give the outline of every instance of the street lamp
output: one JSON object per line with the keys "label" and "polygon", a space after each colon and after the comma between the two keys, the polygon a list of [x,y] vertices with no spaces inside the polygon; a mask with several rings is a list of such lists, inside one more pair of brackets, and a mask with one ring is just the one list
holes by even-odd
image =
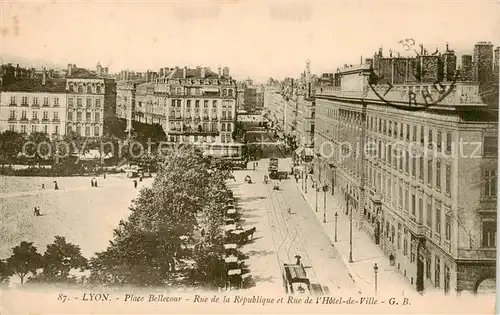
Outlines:
{"label": "street lamp", "polygon": [[348,194],[347,205],[347,210],[349,213],[349,253],[349,263],[351,263],[353,262],[352,253],[352,223],[353,219],[352,214],[352,206],[350,210],[349,208],[350,202],[350,198]]}
{"label": "street lamp", "polygon": [[335,218],[335,242],[337,242],[337,228],[338,218],[338,214],[336,211],[334,216]]}
{"label": "street lamp", "polygon": [[377,263],[375,263],[373,268],[374,268],[375,281],[374,285],[375,283],[375,294],[377,294],[377,288],[378,290],[377,285],[378,285],[377,280],[378,268]]}
{"label": "street lamp", "polygon": [[323,223],[326,223],[326,212],[327,204],[326,206],[327,201],[326,194],[327,196],[326,192],[327,192],[329,188],[328,185],[324,184],[322,188],[323,188],[324,198],[324,210],[323,219]]}
{"label": "street lamp", "polygon": [[318,193],[320,188],[318,187],[318,183],[316,183],[315,188],[316,193],[315,198],[315,212],[318,212]]}

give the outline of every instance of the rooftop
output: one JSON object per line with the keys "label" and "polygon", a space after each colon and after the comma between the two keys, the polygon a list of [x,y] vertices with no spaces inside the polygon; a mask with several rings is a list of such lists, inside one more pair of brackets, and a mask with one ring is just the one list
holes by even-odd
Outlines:
{"label": "rooftop", "polygon": [[[218,74],[208,69],[205,69],[205,76],[206,77],[202,78],[201,74],[202,68],[197,68],[195,69],[187,69],[186,74],[186,78],[190,79],[217,79],[219,78]],[[183,79],[183,73],[184,69],[180,68],[176,68],[172,71],[167,74],[166,79]]]}
{"label": "rooftop", "polygon": [[66,80],[63,78],[46,78],[45,84],[42,84],[42,78],[36,78],[33,79],[29,78],[24,78],[26,79],[17,80],[13,82],[3,82],[2,87],[2,91],[21,92],[48,92],[55,93],[59,92],[63,93],[66,92]]}
{"label": "rooftop", "polygon": [[68,78],[85,79],[102,79],[102,77],[98,75],[94,72],[86,69],[80,68],[73,68],[71,71],[71,75],[67,75]]}

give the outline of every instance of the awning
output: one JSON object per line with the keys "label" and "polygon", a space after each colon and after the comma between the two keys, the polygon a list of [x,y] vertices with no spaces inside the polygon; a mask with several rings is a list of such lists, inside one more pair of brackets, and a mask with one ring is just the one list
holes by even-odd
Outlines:
{"label": "awning", "polygon": [[240,275],[241,273],[241,269],[231,269],[233,270],[229,270],[228,273],[229,276],[234,275]]}
{"label": "awning", "polygon": [[226,264],[227,263],[236,263],[238,260],[239,259],[235,256],[228,256],[224,258]]}
{"label": "awning", "polygon": [[243,233],[246,231],[244,230],[231,230],[231,233],[234,234],[238,235]]}
{"label": "awning", "polygon": [[224,249],[236,249],[237,247],[237,245],[235,244],[224,244]]}
{"label": "awning", "polygon": [[228,211],[227,209],[227,214],[236,214],[236,209],[229,209]]}
{"label": "awning", "polygon": [[225,231],[231,231],[236,229],[236,226],[233,224],[229,225],[226,225],[225,227]]}

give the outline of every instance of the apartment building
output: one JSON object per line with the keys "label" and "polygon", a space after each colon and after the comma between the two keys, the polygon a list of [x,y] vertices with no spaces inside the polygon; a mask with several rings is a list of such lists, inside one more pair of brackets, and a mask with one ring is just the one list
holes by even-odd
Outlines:
{"label": "apartment building", "polygon": [[[447,60],[451,63],[448,69],[455,70],[453,51],[447,50],[444,55],[428,56],[437,62],[422,62],[423,56],[416,58],[428,78],[408,69],[414,60],[401,61],[397,58],[386,58],[380,53],[358,66],[346,67],[335,74],[335,86],[316,88],[315,150],[321,157],[315,162],[315,171],[322,182],[331,186],[346,213],[352,211],[356,227],[365,230],[387,255],[396,270],[406,277],[418,291],[440,290],[446,293],[467,291],[478,292],[488,282],[495,278],[496,262],[497,137],[498,119],[492,105],[482,102],[478,80],[456,80],[451,72],[447,77],[443,68]],[[426,95],[446,97],[424,110],[408,110],[408,95],[417,95],[415,103],[424,104]],[[374,75],[379,77],[383,75],[393,87],[388,92],[388,86],[374,86],[372,79]],[[449,92],[431,91],[434,79],[441,76],[440,86]],[[401,71],[395,71],[401,64],[405,65]],[[381,100],[380,91],[387,92]]]}
{"label": "apartment building", "polygon": [[64,135],[71,131],[83,136],[90,137],[102,136],[104,132],[104,126],[106,117],[115,115],[116,91],[114,81],[109,79],[103,79],[91,71],[77,67],[71,63],[64,75],[55,75],[53,70],[43,70],[38,75],[34,69],[24,69],[17,67],[8,66],[3,76],[3,80],[0,109],[0,131],[11,130],[22,133],[44,132],[53,137]]}
{"label": "apartment building", "polygon": [[41,75],[36,76],[35,69],[23,69],[22,74],[19,67],[16,68],[12,67],[15,72],[12,73],[12,78],[4,77],[0,100],[0,131],[4,131],[9,130],[24,134],[28,134],[36,132],[44,132],[52,137],[56,137],[65,134],[66,112],[67,107],[66,96],[66,84],[65,79],[52,77],[52,72],[43,70]]}

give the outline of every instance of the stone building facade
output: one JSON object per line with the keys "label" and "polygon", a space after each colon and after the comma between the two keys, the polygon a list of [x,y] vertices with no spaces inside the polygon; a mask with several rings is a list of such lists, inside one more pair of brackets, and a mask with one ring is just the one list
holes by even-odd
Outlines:
{"label": "stone building facade", "polygon": [[[341,206],[347,213],[352,210],[356,228],[365,230],[393,262],[395,268],[419,291],[439,290],[445,292],[480,291],[484,280],[494,278],[496,261],[496,230],[497,144],[498,120],[490,104],[484,103],[480,95],[478,81],[458,81],[455,76],[443,76],[443,54],[437,60],[426,62],[422,56],[416,58],[416,66],[425,67],[426,76],[419,76],[419,72],[401,73],[402,79],[391,77],[400,60],[376,54],[375,58],[366,60],[365,64],[341,69],[336,75],[336,86],[316,88],[315,152],[321,156],[315,163],[315,171],[322,182],[334,188],[330,190],[342,202]],[[439,101],[427,107],[430,99]],[[406,65],[415,64],[413,60],[407,60]],[[415,105],[421,106],[421,110],[415,110]],[[383,74],[385,82],[378,80]],[[440,89],[435,89],[436,79]]]}

